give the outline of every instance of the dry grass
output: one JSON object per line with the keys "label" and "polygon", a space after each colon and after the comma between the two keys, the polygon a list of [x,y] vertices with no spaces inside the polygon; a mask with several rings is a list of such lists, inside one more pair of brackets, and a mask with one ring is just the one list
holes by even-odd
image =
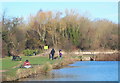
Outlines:
{"label": "dry grass", "polygon": [[15,75],[14,77],[9,75],[3,75],[2,77],[2,81],[7,81],[16,80],[16,79]]}
{"label": "dry grass", "polygon": [[53,69],[51,64],[47,62],[47,63],[44,64],[41,69],[42,73],[46,73],[52,70]]}
{"label": "dry grass", "polygon": [[29,77],[29,76],[38,74],[42,73],[40,74],[44,74],[52,70],[52,65],[51,64],[47,62],[48,63],[43,64],[45,65],[39,66],[35,66],[34,68],[24,69],[18,69],[17,72],[17,79]]}
{"label": "dry grass", "polygon": [[33,70],[34,74],[38,74],[42,72],[42,66],[38,66],[40,65],[36,66],[35,66]]}
{"label": "dry grass", "polygon": [[112,54],[106,54],[96,55],[95,60],[98,61],[120,61],[120,54],[119,53],[116,53]]}
{"label": "dry grass", "polygon": [[33,74],[34,73],[33,69],[29,68],[30,69],[19,69],[17,70],[17,74],[18,80],[20,78],[24,78],[29,76]]}
{"label": "dry grass", "polygon": [[75,58],[69,57],[66,58],[54,64],[53,65],[53,69],[58,69],[68,65],[74,63],[76,61],[80,61],[80,59],[76,57]]}

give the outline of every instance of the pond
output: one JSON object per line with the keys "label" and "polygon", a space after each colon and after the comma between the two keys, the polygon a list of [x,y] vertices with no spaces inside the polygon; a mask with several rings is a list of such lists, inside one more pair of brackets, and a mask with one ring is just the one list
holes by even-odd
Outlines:
{"label": "pond", "polygon": [[66,68],[52,70],[49,74],[43,76],[39,76],[39,75],[35,77],[24,79],[27,81],[118,81],[118,61],[79,61],[77,62],[73,63],[75,64],[70,64],[69,66],[65,67]]}

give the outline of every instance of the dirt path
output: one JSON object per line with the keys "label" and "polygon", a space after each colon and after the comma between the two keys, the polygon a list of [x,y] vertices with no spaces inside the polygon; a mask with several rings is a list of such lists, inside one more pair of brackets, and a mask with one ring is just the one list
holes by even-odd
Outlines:
{"label": "dirt path", "polygon": [[74,54],[109,54],[118,53],[118,51],[113,51],[109,52],[111,51],[107,51],[105,52],[74,52]]}
{"label": "dirt path", "polygon": [[6,72],[8,70],[0,70],[0,74],[2,72]]}

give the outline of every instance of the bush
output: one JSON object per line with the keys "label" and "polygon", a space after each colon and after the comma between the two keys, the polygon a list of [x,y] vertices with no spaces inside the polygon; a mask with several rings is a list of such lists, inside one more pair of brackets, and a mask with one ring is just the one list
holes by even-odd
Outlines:
{"label": "bush", "polygon": [[27,49],[23,51],[23,54],[25,54],[25,56],[32,56],[35,52],[35,55],[39,53],[38,50],[33,50]]}
{"label": "bush", "polygon": [[34,52],[33,53],[39,54],[41,52],[37,49],[32,51]]}

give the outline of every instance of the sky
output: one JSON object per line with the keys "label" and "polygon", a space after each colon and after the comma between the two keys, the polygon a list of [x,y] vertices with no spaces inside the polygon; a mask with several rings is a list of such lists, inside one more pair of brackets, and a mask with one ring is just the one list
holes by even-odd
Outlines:
{"label": "sky", "polygon": [[59,11],[63,12],[66,9],[74,9],[82,15],[84,15],[88,17],[92,20],[99,19],[107,19],[115,23],[118,23],[118,2],[1,2],[0,5],[0,12],[1,14],[2,10],[6,10],[6,12],[7,16],[16,17],[25,17],[23,18],[28,19],[29,14],[34,15],[41,9],[44,11],[50,11],[48,10],[55,11]]}

